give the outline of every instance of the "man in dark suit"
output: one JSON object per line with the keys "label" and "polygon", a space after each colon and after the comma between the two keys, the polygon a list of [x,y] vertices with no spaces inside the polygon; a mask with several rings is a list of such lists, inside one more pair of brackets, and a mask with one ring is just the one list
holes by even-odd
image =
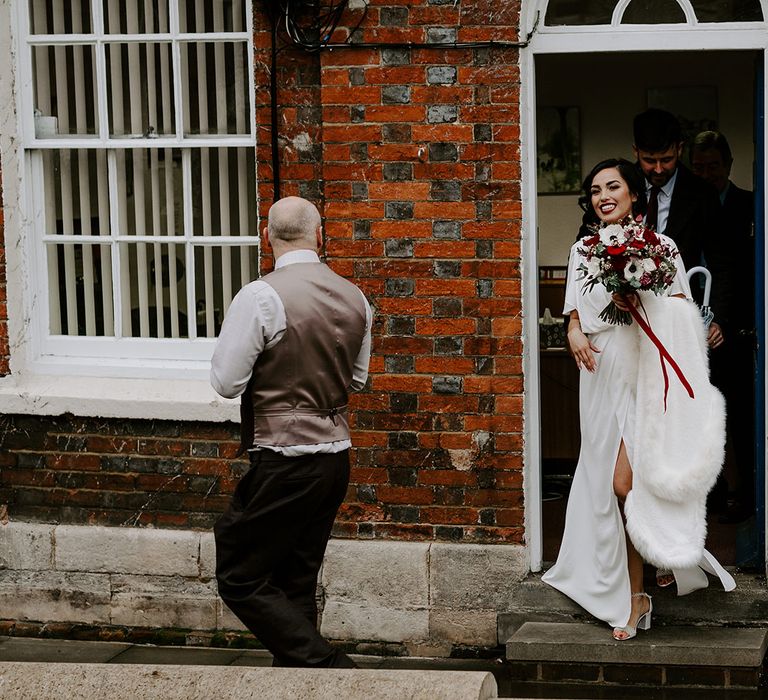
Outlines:
{"label": "man in dark suit", "polygon": [[729,180],[733,158],[728,142],[720,132],[706,131],[695,136],[691,152],[692,169],[695,174],[712,185],[718,192],[722,206],[723,233],[730,247],[739,251],[739,263],[731,269],[732,294],[727,316],[729,322],[726,331],[728,342],[711,356],[712,380],[721,389],[727,401],[727,428],[736,464],[730,479],[734,500],[722,519],[734,522],[744,519],[754,512],[754,424],[755,334],[754,203],[753,193],[738,187]]}
{"label": "man in dark suit", "polygon": [[663,110],[651,108],[635,117],[633,125],[634,141],[633,148],[638,164],[646,179],[648,202],[647,224],[673,239],[677,245],[687,269],[700,265],[706,266],[712,274],[712,287],[710,305],[714,313],[714,319],[710,326],[707,340],[711,348],[718,348],[725,340],[723,329],[727,323],[730,294],[730,258],[721,235],[721,208],[715,188],[696,176],[680,162],[684,141],[680,123],[672,114]]}

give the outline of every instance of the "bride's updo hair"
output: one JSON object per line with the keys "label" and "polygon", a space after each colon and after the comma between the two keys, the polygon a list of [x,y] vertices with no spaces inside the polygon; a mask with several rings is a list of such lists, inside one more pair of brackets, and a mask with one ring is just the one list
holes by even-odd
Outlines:
{"label": "bride's updo hair", "polygon": [[627,184],[629,191],[637,198],[632,207],[633,216],[644,216],[647,210],[647,203],[645,179],[638,167],[626,159],[611,158],[601,161],[592,168],[582,183],[582,194],[579,198],[578,203],[584,213],[578,238],[581,238],[589,233],[589,227],[597,225],[600,221],[592,205],[591,198],[591,188],[593,180],[598,173],[609,168],[617,169],[622,178]]}

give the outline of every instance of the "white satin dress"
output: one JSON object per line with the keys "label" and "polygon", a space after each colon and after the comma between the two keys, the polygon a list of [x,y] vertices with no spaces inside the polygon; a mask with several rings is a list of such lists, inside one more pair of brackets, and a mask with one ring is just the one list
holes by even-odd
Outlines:
{"label": "white satin dress", "polygon": [[[600,283],[582,294],[583,281],[577,269],[583,258],[576,250],[582,243],[576,242],[570,252],[564,312],[578,311],[582,330],[600,351],[596,356],[597,368],[594,373],[581,369],[579,391],[581,449],[568,500],[564,532],[557,561],[541,579],[568,596],[595,617],[614,627],[625,626],[631,613],[631,597],[623,521],[612,485],[615,465],[621,441],[625,444],[629,461],[633,464],[636,386],[637,382],[637,325],[621,326],[606,323],[598,317],[610,300],[610,295]],[[690,288],[679,254],[676,261],[678,272],[666,294],[690,296]],[[706,576],[696,567],[701,576],[692,581],[681,571],[678,585],[680,594],[706,585]]]}

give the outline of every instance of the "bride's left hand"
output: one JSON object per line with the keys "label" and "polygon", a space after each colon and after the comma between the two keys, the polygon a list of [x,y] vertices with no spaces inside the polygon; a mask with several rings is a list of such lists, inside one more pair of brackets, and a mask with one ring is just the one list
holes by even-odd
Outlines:
{"label": "bride's left hand", "polygon": [[629,311],[629,305],[631,304],[635,306],[637,305],[637,296],[633,294],[630,296],[623,295],[618,293],[612,293],[612,299],[617,308],[622,311]]}

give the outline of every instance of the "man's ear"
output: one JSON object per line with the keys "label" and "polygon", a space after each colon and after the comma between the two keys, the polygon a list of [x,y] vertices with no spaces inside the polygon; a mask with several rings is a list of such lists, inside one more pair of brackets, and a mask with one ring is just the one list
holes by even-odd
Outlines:
{"label": "man's ear", "polygon": [[633,143],[632,148],[633,152],[636,159],[639,159],[639,151],[636,145],[634,144]]}
{"label": "man's ear", "polygon": [[262,246],[264,250],[271,250],[271,244],[269,239],[268,230],[268,226],[264,226],[262,230]]}
{"label": "man's ear", "polygon": [[323,233],[322,224],[316,228],[316,243],[318,251],[322,249],[323,241]]}

